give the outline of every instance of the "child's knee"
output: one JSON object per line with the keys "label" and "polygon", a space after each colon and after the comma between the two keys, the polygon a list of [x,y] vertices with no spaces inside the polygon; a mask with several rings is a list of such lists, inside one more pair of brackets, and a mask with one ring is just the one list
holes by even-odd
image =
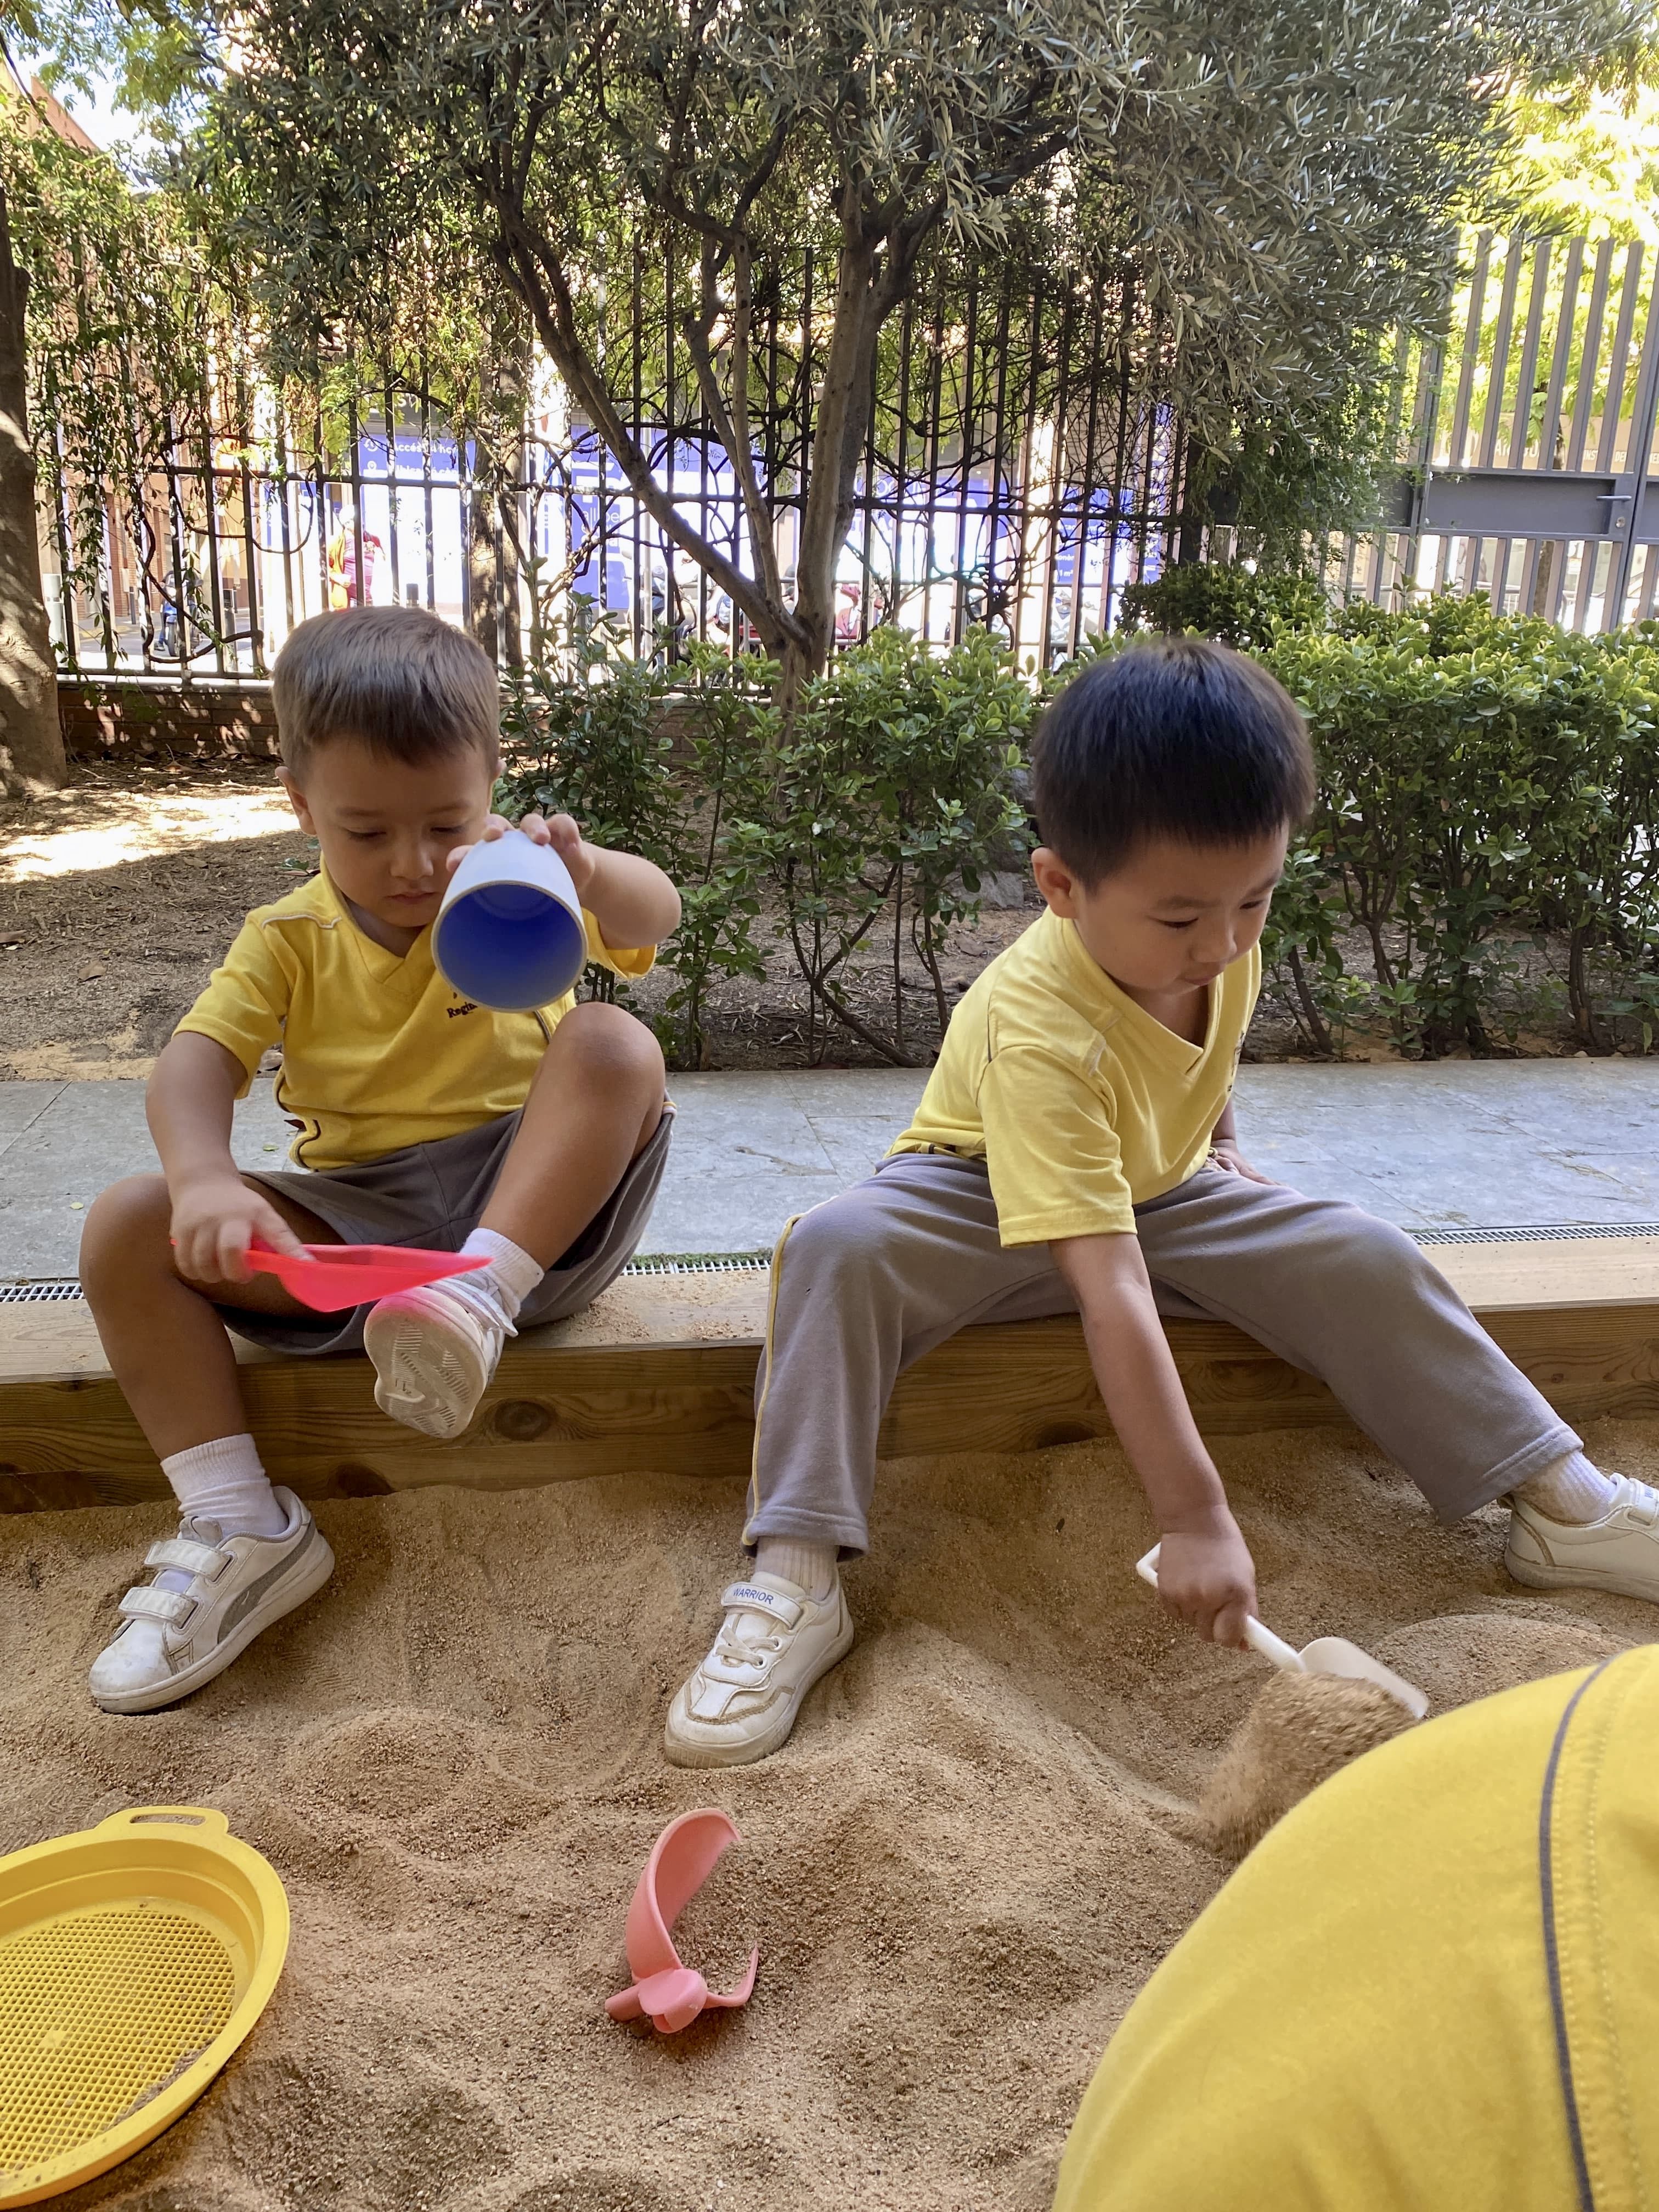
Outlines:
{"label": "child's knee", "polygon": [[556,1039],[595,1085],[618,1091],[661,1089],[666,1073],[661,1048],[652,1030],[622,1007],[588,1001],[570,1010],[556,1031]]}
{"label": "child's knee", "polygon": [[106,1188],[90,1207],[82,1230],[78,1268],[84,1285],[94,1289],[130,1279],[149,1268],[159,1256],[165,1261],[172,1205],[164,1176],[152,1175],[127,1177]]}
{"label": "child's knee", "polygon": [[779,1265],[784,1279],[792,1287],[797,1280],[817,1285],[841,1277],[853,1277],[867,1288],[879,1267],[891,1234],[890,1224],[879,1209],[865,1203],[862,1186],[818,1206],[800,1217],[787,1233]]}
{"label": "child's knee", "polygon": [[1417,1296],[1429,1266],[1419,1247],[1406,1231],[1358,1208],[1344,1207],[1337,1235],[1328,1241],[1326,1255],[1330,1274],[1371,1300],[1392,1302]]}

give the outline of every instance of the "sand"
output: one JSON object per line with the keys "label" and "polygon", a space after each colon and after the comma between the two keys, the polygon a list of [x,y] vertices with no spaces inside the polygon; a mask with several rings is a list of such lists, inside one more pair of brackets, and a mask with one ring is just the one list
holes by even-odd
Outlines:
{"label": "sand", "polygon": [[1373,1683],[1326,1674],[1284,1672],[1270,1679],[1221,1753],[1200,1793],[1197,1835],[1231,1861],[1242,1860],[1274,1824],[1324,1780],[1377,1746],[1415,1724],[1413,1716],[1389,1692]]}
{"label": "sand", "polygon": [[[883,1470],[873,1555],[848,1577],[860,1641],[813,1698],[786,1753],[759,1768],[708,1777],[667,1768],[657,1747],[663,1702],[708,1638],[741,1504],[737,1483],[640,1474],[491,1496],[437,1488],[320,1508],[340,1567],[330,1587],[192,1701],[144,1720],[97,1714],[82,1679],[161,1510],[92,1510],[0,1519],[0,1849],[15,1849],[140,1802],[213,1803],[277,1866],[294,1908],[294,1940],[283,1982],[247,2046],[193,2112],[131,2163],[62,2203],[143,2212],[687,2212],[840,2205],[879,2212],[1041,2212],[1081,2088],[1133,1993],[1225,1876],[1226,1862],[1195,1840],[1194,1802],[1219,1749],[1263,1685],[1260,1662],[1201,1645],[1165,1620],[1131,1570],[1150,1535],[1144,1509],[1114,1449],[1076,1444],[1037,1455],[899,1462]],[[1652,1610],[1617,1598],[1529,1596],[1503,1577],[1499,1511],[1443,1531],[1396,1473],[1352,1438],[1314,1433],[1251,1438],[1218,1450],[1282,1634],[1346,1633],[1447,1705],[1587,1661],[1653,1633]],[[623,1916],[650,1843],[670,1817],[698,1803],[723,1807],[744,1833],[682,1922],[684,1954],[723,1987],[758,1942],[761,1977],[746,2012],[708,2015],[672,2041],[605,2021],[602,2000],[625,1983]],[[1659,1428],[1606,1424],[1591,1449],[1638,1475],[1659,1473]]]}

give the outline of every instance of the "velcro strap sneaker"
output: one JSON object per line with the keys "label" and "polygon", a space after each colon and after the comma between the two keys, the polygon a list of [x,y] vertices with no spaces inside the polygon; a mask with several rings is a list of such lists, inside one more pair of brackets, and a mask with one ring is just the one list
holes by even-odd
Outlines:
{"label": "velcro strap sneaker", "polygon": [[665,1752],[671,1763],[687,1767],[716,1767],[750,1763],[768,1756],[787,1741],[805,1696],[815,1682],[843,1656],[854,1640],[854,1626],[839,1581],[822,1601],[779,1576],[758,1574],[729,1585],[720,1597],[725,1617],[710,1652],[672,1698],[665,1729]]}
{"label": "velcro strap sneaker", "polygon": [[117,1609],[124,1620],[153,1620],[180,1626],[196,1609],[197,1600],[186,1594],[146,1585],[131,1588],[125,1595]]}
{"label": "velcro strap sneaker", "polygon": [[1506,1569],[1517,1582],[1532,1589],[1581,1588],[1603,1590],[1659,1604],[1659,1490],[1628,1477],[1617,1476],[1614,1502],[1600,1521],[1584,1524],[1557,1522],[1520,1498],[1514,1499],[1505,1557]]}
{"label": "velcro strap sneaker", "polygon": [[776,1587],[757,1581],[732,1583],[722,1592],[720,1602],[723,1612],[757,1610],[778,1621],[786,1628],[793,1628],[802,1617],[803,1606],[784,1594],[787,1586],[779,1580]]}
{"label": "velcro strap sneaker", "polygon": [[214,1578],[225,1566],[228,1559],[223,1549],[190,1539],[177,1537],[152,1543],[145,1555],[145,1566],[154,1569],[174,1569],[191,1575]]}
{"label": "velcro strap sneaker", "polygon": [[94,1701],[106,1711],[138,1714],[171,1705],[221,1674],[259,1633],[319,1589],[333,1571],[334,1555],[308,1510],[291,1492],[279,1488],[274,1493],[288,1517],[284,1530],[275,1537],[222,1534],[214,1522],[185,1520],[177,1537],[151,1546],[145,1564],[164,1573],[190,1577],[184,1590],[144,1584],[130,1590],[119,1603],[123,1626],[92,1665],[88,1681]]}

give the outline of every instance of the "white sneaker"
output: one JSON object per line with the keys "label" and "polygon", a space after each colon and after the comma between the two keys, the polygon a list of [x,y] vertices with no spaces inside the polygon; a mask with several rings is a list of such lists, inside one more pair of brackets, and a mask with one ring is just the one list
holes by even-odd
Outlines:
{"label": "white sneaker", "polygon": [[386,1296],[373,1307],[364,1328],[364,1346],[376,1370],[375,1403],[389,1416],[410,1428],[441,1439],[458,1437],[468,1427],[499,1360],[509,1324],[488,1318],[472,1304],[429,1286]]}
{"label": "white sneaker", "polygon": [[182,1519],[178,1537],[153,1543],[144,1558],[146,1567],[189,1575],[188,1587],[181,1591],[146,1584],[129,1589],[119,1606],[124,1625],[91,1666],[88,1680],[94,1700],[106,1711],[131,1714],[155,1711],[186,1696],[223,1671],[258,1635],[320,1589],[334,1570],[334,1554],[307,1508],[285,1487],[274,1492],[289,1520],[279,1536],[221,1535],[216,1522]]}
{"label": "white sneaker", "polygon": [[1626,1477],[1618,1476],[1615,1500],[1604,1517],[1586,1525],[1554,1522],[1519,1498],[1514,1499],[1504,1564],[1513,1578],[1526,1586],[1542,1589],[1577,1587],[1597,1589],[1659,1603],[1659,1490]]}
{"label": "white sneaker", "polygon": [[720,1595],[725,1617],[712,1650],[673,1698],[665,1727],[665,1750],[670,1762],[685,1767],[728,1766],[759,1760],[782,1747],[793,1728],[802,1700],[813,1684],[843,1656],[854,1641],[854,1625],[838,1579],[833,1592],[821,1602],[781,1576],[758,1574],[728,1587]]}

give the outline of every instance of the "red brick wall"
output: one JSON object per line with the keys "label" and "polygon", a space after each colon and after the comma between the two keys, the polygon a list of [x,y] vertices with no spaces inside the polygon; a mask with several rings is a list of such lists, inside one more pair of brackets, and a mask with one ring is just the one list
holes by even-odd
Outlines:
{"label": "red brick wall", "polygon": [[252,680],[197,680],[189,684],[82,676],[59,678],[58,701],[66,750],[72,758],[106,758],[112,756],[173,758],[276,758],[276,723],[269,683]]}

